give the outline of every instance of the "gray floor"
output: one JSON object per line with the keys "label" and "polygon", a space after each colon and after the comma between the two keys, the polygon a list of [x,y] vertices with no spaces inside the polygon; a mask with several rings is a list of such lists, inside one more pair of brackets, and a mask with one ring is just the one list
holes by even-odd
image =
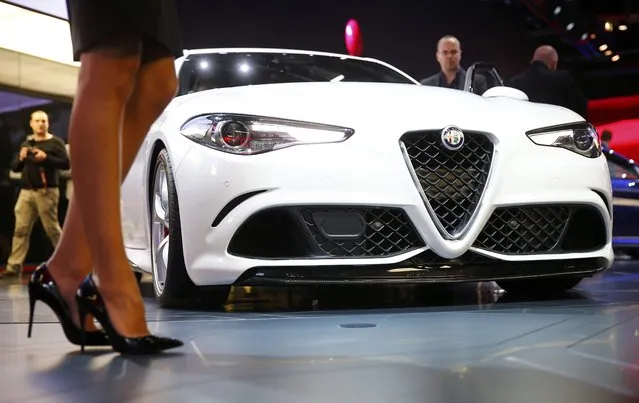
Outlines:
{"label": "gray floor", "polygon": [[582,282],[577,291],[557,298],[528,300],[506,295],[490,283],[415,289],[235,289],[233,301],[225,310],[171,311],[158,309],[149,297],[147,307],[152,331],[184,339],[187,345],[174,353],[152,358],[123,358],[106,349],[94,349],[83,355],[67,342],[46,305],[38,304],[33,338],[26,339],[28,305],[23,281],[0,281],[0,402],[279,402],[391,402],[484,402],[488,403],[559,402],[639,402],[639,262],[621,261],[606,275]]}

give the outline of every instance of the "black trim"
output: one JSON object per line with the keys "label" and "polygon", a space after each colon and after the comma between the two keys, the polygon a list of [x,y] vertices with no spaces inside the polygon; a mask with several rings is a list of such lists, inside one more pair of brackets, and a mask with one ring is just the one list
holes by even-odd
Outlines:
{"label": "black trim", "polygon": [[252,197],[256,195],[267,191],[267,189],[262,189],[264,190],[259,190],[246,193],[238,196],[233,199],[223,207],[216,217],[212,223],[212,227],[217,227],[224,218],[235,208],[245,201]]}
{"label": "black trim", "polygon": [[[524,279],[558,277],[588,277],[606,269],[606,260],[602,258],[584,258],[568,260],[547,260],[514,262],[497,260],[460,263],[453,261],[443,261],[438,264],[417,267],[404,264],[360,266],[302,266],[280,267],[254,267],[243,273],[235,282],[234,286],[281,284],[369,284],[373,283],[392,284],[437,283],[491,281],[510,279]],[[415,270],[398,271],[397,269],[413,267]]]}
{"label": "black trim", "polygon": [[[595,251],[604,247],[607,239],[604,215],[599,209],[594,206],[585,204],[553,204],[538,203],[530,204],[504,206],[496,208],[473,244],[474,248],[506,255],[537,255],[571,253],[577,252],[582,253]],[[509,228],[508,221],[516,220],[517,227]],[[563,227],[559,233],[559,227]]]}
{"label": "black trim", "polygon": [[585,121],[578,122],[574,122],[555,125],[536,129],[530,130],[525,132],[526,136],[531,135],[548,133],[558,131],[582,128],[586,128],[594,130],[594,127],[589,123]]}
{"label": "black trim", "polygon": [[[329,258],[352,259],[388,257],[402,254],[426,245],[404,209],[393,207],[369,206],[361,205],[305,205],[272,207],[257,211],[241,224],[229,243],[228,253],[239,257],[265,259],[306,259]],[[312,218],[315,210],[332,210],[354,212],[361,215],[365,219],[366,231],[361,237],[348,240],[338,237],[323,238]],[[374,229],[368,219],[379,218],[384,224],[381,229]]]}
{"label": "black trim", "polygon": [[593,189],[590,189],[601,198],[605,206],[610,218],[612,218],[612,208],[610,204],[612,202],[609,202],[605,195],[601,192],[597,190]]}

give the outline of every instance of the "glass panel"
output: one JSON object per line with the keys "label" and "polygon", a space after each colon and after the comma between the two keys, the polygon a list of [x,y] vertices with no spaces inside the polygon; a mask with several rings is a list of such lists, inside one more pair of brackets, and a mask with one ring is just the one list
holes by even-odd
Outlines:
{"label": "glass panel", "polygon": [[192,54],[185,61],[180,73],[180,86],[179,95],[211,89],[250,85],[303,82],[367,82],[415,84],[411,79],[393,69],[377,62],[330,56],[289,53],[247,52],[228,52],[230,53]]}

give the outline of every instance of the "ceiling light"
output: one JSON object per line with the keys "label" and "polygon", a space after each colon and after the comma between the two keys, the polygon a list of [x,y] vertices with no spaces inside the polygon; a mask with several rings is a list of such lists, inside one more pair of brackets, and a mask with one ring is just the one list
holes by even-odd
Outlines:
{"label": "ceiling light", "polygon": [[[73,60],[71,37],[69,30],[69,23],[63,20],[19,7],[0,1],[0,48],[25,54],[69,65],[80,66],[80,63]],[[1,73],[5,73],[5,68]]]}
{"label": "ceiling light", "polygon": [[573,29],[575,25],[572,21],[571,23],[569,23],[566,27],[567,30],[569,31]]}
{"label": "ceiling light", "polygon": [[604,29],[609,32],[613,31],[613,27],[614,28],[612,23],[608,21],[606,21],[604,25]]}
{"label": "ceiling light", "polygon": [[618,61],[620,58],[620,56],[619,55],[615,55],[610,59],[614,62]]}
{"label": "ceiling light", "polygon": [[606,51],[604,50],[608,49],[608,45],[607,44],[603,44],[599,46],[599,50],[602,51]]}
{"label": "ceiling light", "polygon": [[608,56],[612,55],[613,52],[610,50],[608,50],[604,52],[605,57],[606,56]]}
{"label": "ceiling light", "polygon": [[624,24],[618,26],[618,30],[622,31],[626,31],[628,28],[628,26]]}
{"label": "ceiling light", "polygon": [[558,15],[561,11],[561,7],[559,6],[557,6],[554,10],[554,15]]}

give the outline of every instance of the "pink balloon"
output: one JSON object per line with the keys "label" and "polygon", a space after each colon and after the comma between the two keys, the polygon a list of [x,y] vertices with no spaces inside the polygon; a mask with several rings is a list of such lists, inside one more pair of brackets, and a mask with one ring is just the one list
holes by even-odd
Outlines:
{"label": "pink balloon", "polygon": [[363,49],[363,41],[361,32],[360,27],[358,23],[355,19],[351,19],[346,23],[345,34],[345,41],[347,50],[350,55],[355,56],[361,56]]}

